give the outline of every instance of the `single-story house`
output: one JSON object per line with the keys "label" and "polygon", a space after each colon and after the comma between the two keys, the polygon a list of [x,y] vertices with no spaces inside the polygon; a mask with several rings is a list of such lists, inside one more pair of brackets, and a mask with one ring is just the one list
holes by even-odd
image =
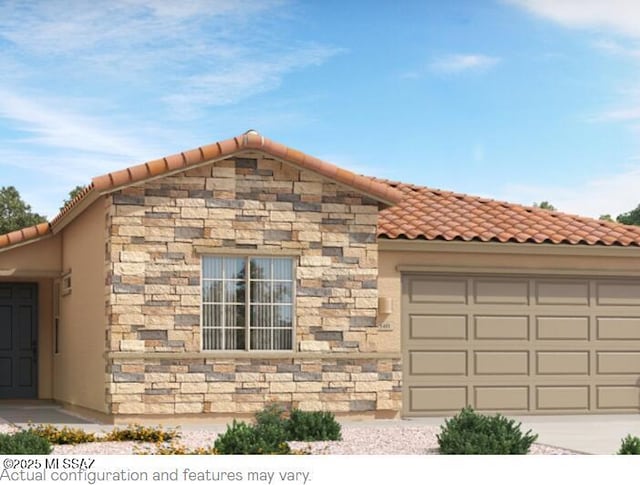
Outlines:
{"label": "single-story house", "polygon": [[640,411],[640,228],[358,175],[248,131],[240,136],[100,176],[49,222],[0,236],[0,399],[52,399],[79,411],[116,422],[145,418],[234,416],[253,413],[270,403],[379,417],[448,415],[469,404],[481,411],[526,414],[627,413]]}

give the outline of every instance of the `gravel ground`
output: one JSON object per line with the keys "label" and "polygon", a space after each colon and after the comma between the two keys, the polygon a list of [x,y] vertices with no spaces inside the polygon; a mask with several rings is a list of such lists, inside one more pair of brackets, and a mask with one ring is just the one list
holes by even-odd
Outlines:
{"label": "gravel ground", "polygon": [[[290,443],[292,449],[306,451],[312,454],[350,455],[376,455],[385,454],[398,455],[437,454],[437,442],[436,435],[441,429],[437,426],[414,426],[400,425],[369,426],[342,424],[343,441],[334,442],[315,442],[311,443],[297,442]],[[143,452],[153,452],[155,445],[146,443],[120,442],[102,442],[76,445],[55,445],[53,454],[107,454],[112,455],[123,454],[128,455]],[[200,430],[182,430],[180,439],[174,442],[178,445],[183,445],[189,449],[212,446],[217,434],[216,432]],[[577,454],[572,451],[545,445],[533,444],[529,454],[550,455],[562,455]],[[0,433],[9,432],[16,429],[11,426],[0,424]]]}

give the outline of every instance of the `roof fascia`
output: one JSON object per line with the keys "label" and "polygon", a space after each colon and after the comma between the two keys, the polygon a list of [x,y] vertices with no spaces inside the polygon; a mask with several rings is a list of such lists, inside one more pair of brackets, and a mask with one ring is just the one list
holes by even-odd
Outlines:
{"label": "roof fascia", "polygon": [[553,244],[484,242],[470,241],[450,241],[418,239],[414,240],[396,239],[387,239],[382,236],[377,239],[379,251],[446,252],[488,254],[539,255],[621,257],[640,257],[640,247],[636,246],[575,245],[565,244]]}

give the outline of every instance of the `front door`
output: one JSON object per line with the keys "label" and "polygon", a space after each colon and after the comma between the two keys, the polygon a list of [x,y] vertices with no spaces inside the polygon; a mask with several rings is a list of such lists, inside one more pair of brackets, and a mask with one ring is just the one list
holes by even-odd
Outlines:
{"label": "front door", "polygon": [[37,285],[29,283],[0,283],[0,398],[19,399],[37,398]]}

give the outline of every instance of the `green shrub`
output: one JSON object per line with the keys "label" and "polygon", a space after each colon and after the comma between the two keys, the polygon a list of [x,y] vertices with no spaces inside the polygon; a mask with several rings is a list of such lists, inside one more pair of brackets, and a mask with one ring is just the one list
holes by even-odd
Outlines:
{"label": "green shrub", "polygon": [[285,426],[287,433],[288,441],[332,441],[341,440],[341,426],[335,419],[333,413],[320,411],[309,412],[297,409],[293,409],[290,414],[289,419],[285,422]]}
{"label": "green shrub", "polygon": [[0,455],[49,455],[52,451],[52,445],[44,438],[35,434],[29,430],[24,430],[13,434],[0,434]]}
{"label": "green shrub", "polygon": [[261,426],[257,424],[253,426],[246,423],[234,420],[231,426],[227,426],[226,432],[218,436],[214,444],[214,447],[217,453],[227,455],[289,454],[290,450],[288,444],[282,438],[284,435],[278,430],[279,426],[272,423]]}
{"label": "green shrub", "polygon": [[29,431],[45,439],[52,444],[59,444],[59,445],[84,443],[98,441],[94,433],[88,433],[79,428],[71,428],[64,426],[61,429],[49,424],[42,424],[40,425],[29,425]]}
{"label": "green shrub", "polygon": [[256,422],[255,427],[261,438],[268,443],[278,444],[291,440],[288,436],[286,427],[287,419],[284,415],[285,411],[283,407],[276,405],[270,405],[260,412],[256,413],[255,418]]}
{"label": "green shrub", "polygon": [[[284,408],[277,405],[272,405],[255,414],[255,425],[234,421],[232,425],[227,426],[227,430],[216,439],[214,446],[217,453],[222,454],[288,454],[292,453],[286,441],[310,441],[341,440],[341,429],[333,414],[329,412],[310,412],[294,409],[287,418]],[[303,454],[306,452],[300,452],[296,454]]]}
{"label": "green shrub", "polygon": [[618,452],[618,455],[640,455],[640,438],[636,436],[631,436],[629,433],[623,440],[622,438],[621,446]]}
{"label": "green shrub", "polygon": [[487,416],[475,413],[471,407],[466,407],[458,415],[446,421],[437,437],[440,448],[440,454],[526,454],[537,437],[530,429],[525,435],[520,430],[520,423],[500,415],[492,416]]}
{"label": "green shrub", "polygon": [[179,432],[176,430],[165,430],[161,427],[150,427],[136,424],[134,425],[130,425],[123,429],[115,428],[104,436],[103,441],[137,441],[157,443],[161,443],[169,441],[180,436]]}

